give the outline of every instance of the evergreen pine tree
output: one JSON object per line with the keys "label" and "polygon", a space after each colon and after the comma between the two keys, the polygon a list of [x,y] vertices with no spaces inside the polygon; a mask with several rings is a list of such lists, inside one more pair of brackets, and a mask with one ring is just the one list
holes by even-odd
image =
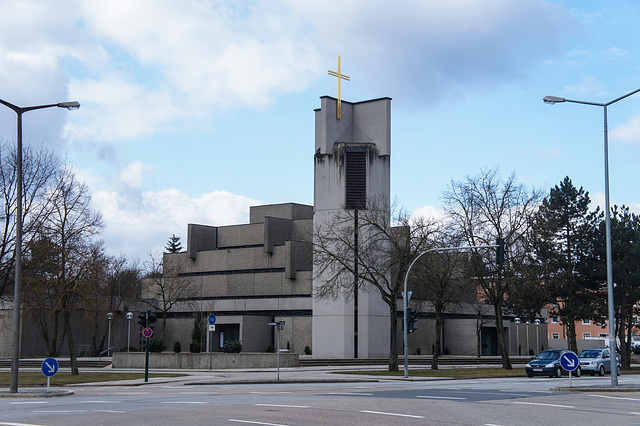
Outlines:
{"label": "evergreen pine tree", "polygon": [[180,252],[183,248],[180,242],[180,237],[179,237],[174,234],[172,234],[165,247],[166,252],[169,253],[176,253]]}

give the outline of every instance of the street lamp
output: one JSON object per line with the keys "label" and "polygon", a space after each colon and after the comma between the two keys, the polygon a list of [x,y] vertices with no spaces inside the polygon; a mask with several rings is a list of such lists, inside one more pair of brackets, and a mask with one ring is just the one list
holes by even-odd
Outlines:
{"label": "street lamp", "polygon": [[[573,100],[552,96],[546,96],[542,99],[545,103],[553,105],[557,103],[567,102],[604,107],[604,162],[605,184],[605,216],[606,238],[606,257],[608,304],[609,348],[616,348],[615,334],[613,281],[612,260],[611,235],[610,210],[609,179],[608,142],[608,134],[607,111],[608,106],[639,92],[640,88],[606,103],[601,103]],[[617,371],[617,357],[611,356],[610,364],[611,368],[611,386],[618,386],[617,375],[612,372]]]}
{"label": "street lamp", "polygon": [[537,354],[539,350],[539,327],[540,323],[541,323],[539,319],[535,319],[534,323],[536,326],[536,348],[535,353]]}
{"label": "street lamp", "polygon": [[530,322],[528,319],[526,322],[526,334],[527,346],[527,350],[526,355],[529,356],[530,349],[529,336],[529,328]]}
{"label": "street lamp", "polygon": [[516,323],[517,339],[517,354],[520,355],[521,355],[520,351],[519,332],[519,324],[521,323],[521,319],[518,317],[517,316],[514,320],[515,325]]}
{"label": "street lamp", "polygon": [[111,346],[111,322],[113,317],[113,313],[109,312],[108,314],[107,312],[108,324],[108,340],[107,355],[108,357],[110,352]]}
{"label": "street lamp", "polygon": [[12,336],[13,348],[10,381],[10,393],[17,393],[18,389],[18,368],[20,352],[20,315],[21,293],[21,259],[22,237],[22,187],[23,183],[22,168],[22,115],[26,112],[38,109],[54,107],[65,108],[69,110],[77,110],[81,105],[76,101],[58,103],[25,107],[20,107],[0,99],[0,103],[13,110],[17,115],[17,132],[16,199],[16,226],[15,259],[14,299],[12,331]]}
{"label": "street lamp", "polygon": [[130,312],[129,311],[126,315],[126,317],[128,321],[128,329],[127,348],[127,352],[131,351],[130,350],[130,332],[131,320],[133,316],[134,315]]}

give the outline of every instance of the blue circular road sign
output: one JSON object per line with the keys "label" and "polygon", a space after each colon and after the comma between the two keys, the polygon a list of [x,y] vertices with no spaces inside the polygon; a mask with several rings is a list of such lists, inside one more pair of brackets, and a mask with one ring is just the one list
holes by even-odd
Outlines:
{"label": "blue circular road sign", "polygon": [[58,371],[59,367],[59,365],[56,359],[52,358],[48,358],[43,361],[43,362],[41,367],[43,375],[47,377],[51,377],[55,375]]}
{"label": "blue circular road sign", "polygon": [[560,358],[560,363],[563,369],[567,371],[573,371],[577,369],[579,365],[578,357],[575,353],[571,351],[567,351],[562,354]]}
{"label": "blue circular road sign", "polygon": [[214,325],[216,321],[216,316],[214,314],[210,314],[208,318],[208,322],[210,325]]}

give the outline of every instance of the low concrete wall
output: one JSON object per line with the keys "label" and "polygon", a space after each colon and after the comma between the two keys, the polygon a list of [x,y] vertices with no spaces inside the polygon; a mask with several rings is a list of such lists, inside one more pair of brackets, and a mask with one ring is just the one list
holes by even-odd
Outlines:
{"label": "low concrete wall", "polygon": [[[238,368],[242,369],[255,368],[277,368],[277,354],[267,353],[221,353],[217,352],[212,354],[212,369],[229,369]],[[149,368],[160,369],[209,369],[211,360],[209,353],[149,353]],[[145,368],[145,352],[114,352],[112,356],[112,368]],[[299,354],[280,353],[280,367],[299,367]]]}

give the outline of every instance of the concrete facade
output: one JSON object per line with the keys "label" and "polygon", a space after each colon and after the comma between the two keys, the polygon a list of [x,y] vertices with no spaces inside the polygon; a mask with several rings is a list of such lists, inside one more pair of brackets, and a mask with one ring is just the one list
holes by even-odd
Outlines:
{"label": "concrete facade", "polygon": [[180,279],[188,281],[192,289],[191,297],[170,312],[164,339],[170,350],[174,341],[180,341],[183,351],[189,348],[194,315],[199,312],[206,319],[210,313],[216,314],[216,330],[205,337],[212,342],[205,347],[217,353],[225,341],[241,340],[244,352],[265,352],[270,347],[277,348],[275,327],[267,326],[268,322],[285,321],[285,328],[279,333],[281,349],[287,348],[296,353],[304,353],[305,347],[311,345],[311,321],[312,307],[311,260],[310,239],[312,227],[312,206],[292,203],[250,207],[250,223],[246,224],[219,227],[188,224],[187,252],[164,255],[165,271],[168,264],[176,270]]}
{"label": "concrete facade", "polygon": [[[363,153],[366,157],[366,201],[376,201],[381,209],[389,210],[390,187],[391,115],[391,98],[384,98],[356,103],[342,101],[341,119],[336,118],[337,99],[329,97],[321,97],[321,108],[315,111],[314,213],[313,224],[316,228],[325,226],[349,206],[347,186],[347,158],[350,151]],[[360,291],[358,295],[357,338],[354,328],[355,301],[340,299],[334,300],[313,298],[313,338],[314,356],[326,358],[384,357],[389,355],[389,308],[382,300],[377,289],[367,291]],[[314,289],[328,279],[314,272]],[[355,349],[357,339],[357,353]]]}

